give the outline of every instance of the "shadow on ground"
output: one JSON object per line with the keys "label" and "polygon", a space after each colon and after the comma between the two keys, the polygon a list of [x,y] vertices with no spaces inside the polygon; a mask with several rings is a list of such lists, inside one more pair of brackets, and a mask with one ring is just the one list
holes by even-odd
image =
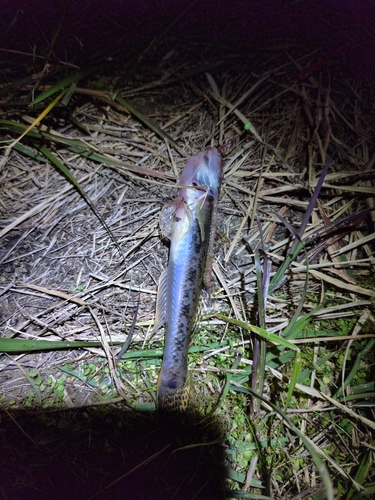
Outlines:
{"label": "shadow on ground", "polygon": [[218,423],[212,420],[202,421],[202,416],[182,414],[160,420],[155,413],[133,412],[120,408],[99,407],[87,409],[50,412],[15,411],[11,413],[1,411],[0,444],[0,499],[12,500],[75,499],[143,499],[162,500],[225,499],[223,475],[224,449],[221,443],[208,444],[219,440],[223,432]]}

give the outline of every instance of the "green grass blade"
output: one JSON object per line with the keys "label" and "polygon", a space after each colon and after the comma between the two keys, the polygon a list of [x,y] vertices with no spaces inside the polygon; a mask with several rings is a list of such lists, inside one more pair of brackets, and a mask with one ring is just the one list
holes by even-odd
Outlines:
{"label": "green grass blade", "polygon": [[67,106],[68,105],[71,98],[74,93],[77,86],[76,83],[72,83],[64,96],[61,102],[61,103],[63,106]]}
{"label": "green grass blade", "polygon": [[63,175],[72,183],[86,200],[87,196],[84,191],[75,177],[65,165],[52,153],[44,146],[38,146],[39,151],[54,165],[58,168]]}
{"label": "green grass blade", "polygon": [[[151,350],[146,350],[128,351],[122,355],[122,357],[120,361],[129,360],[149,359],[150,360],[158,359],[162,358],[163,354],[163,350],[149,349]],[[123,340],[122,342],[118,342],[122,344],[123,344]]]}
{"label": "green grass blade", "polygon": [[[37,340],[28,340],[18,339],[0,338],[0,353],[25,353],[39,351],[67,349],[85,348],[92,347],[102,347],[102,343],[97,341],[59,341]],[[113,345],[121,344],[121,342],[112,342]]]}
{"label": "green grass blade", "polygon": [[18,143],[26,134],[37,126],[49,112],[53,109],[66,93],[66,90],[63,90],[51,103],[47,105],[47,106],[39,115],[23,132],[14,142],[10,145],[11,147]]}
{"label": "green grass blade", "polygon": [[357,355],[350,372],[343,383],[338,390],[332,397],[336,400],[342,396],[345,389],[352,381],[357,374],[358,370],[362,357],[366,355],[373,347],[375,344],[375,339],[370,339],[366,344],[366,345]]}
{"label": "green grass blade", "polygon": [[285,411],[288,407],[290,402],[301,371],[302,365],[302,361],[301,352],[299,348],[296,352],[296,354],[293,365],[293,370],[289,386],[286,400],[285,405]]}
{"label": "green grass blade", "polygon": [[350,388],[350,393],[348,394],[364,394],[375,390],[375,382],[370,382],[368,383],[360,384],[356,386]]}
{"label": "green grass blade", "polygon": [[103,68],[103,65],[94,65],[96,66],[87,67],[76,71],[67,76],[61,80],[49,89],[41,94],[31,102],[29,106],[32,107],[46,99],[47,99],[64,88],[69,87],[73,84],[82,79]]}
{"label": "green grass blade", "polygon": [[291,248],[283,262],[271,280],[269,288],[269,293],[271,293],[278,288],[279,288],[285,279],[285,275],[289,268],[291,264],[296,258],[304,246],[304,243],[300,242],[295,249]]}
{"label": "green grass blade", "polygon": [[[304,304],[307,293],[309,281],[309,264],[306,251],[305,249],[306,259],[306,277],[302,293],[301,298],[298,303],[297,307],[288,325],[281,335],[285,338],[295,338],[298,333],[299,333],[298,328],[295,328],[297,323]],[[304,319],[306,320],[310,318],[310,317]]]}
{"label": "green grass blade", "polygon": [[[12,147],[20,153],[30,157],[37,161],[45,163],[47,161],[45,157],[39,155],[39,154],[32,150],[27,147],[26,147],[19,143],[16,144],[12,146]],[[10,145],[11,141],[9,141]]]}
{"label": "green grass blade", "polygon": [[292,340],[296,338],[303,329],[308,325],[311,320],[313,315],[317,313],[319,310],[323,308],[323,304],[321,304],[308,313],[304,315],[296,320],[288,324],[286,328],[282,331],[282,336],[286,339]]}
{"label": "green grass blade", "polygon": [[[48,140],[58,144],[63,145],[73,152],[91,160],[104,164],[110,167],[116,167],[133,172],[139,175],[171,180],[175,179],[174,175],[144,167],[130,164],[122,161],[107,154],[102,154],[85,143],[77,140],[65,138],[64,137],[38,130],[33,129],[27,132],[26,138],[32,138],[35,148],[42,140],[44,144]],[[26,126],[17,122],[0,119],[0,123],[6,131],[6,133],[13,133],[19,135],[26,130]],[[13,141],[5,141],[10,145]]]}
{"label": "green grass blade", "polygon": [[[359,466],[356,474],[354,479],[358,484],[363,485],[369,472],[372,465],[373,465],[372,460],[372,455],[373,451],[369,450],[364,455]],[[348,500],[354,500],[354,498],[359,498],[357,490],[353,484],[347,493],[346,498]]]}
{"label": "green grass blade", "polygon": [[[258,394],[263,395],[266,358],[266,344],[255,335],[253,338],[253,360],[252,385],[252,390]],[[260,260],[259,252],[257,251],[254,256],[256,273],[257,285],[258,311],[258,321],[262,329],[265,329],[265,316],[266,312],[265,310],[267,298],[267,294],[268,286],[263,286],[263,276]],[[259,410],[259,400],[252,398],[252,404],[251,402],[252,411],[255,412]],[[263,245],[262,233],[260,223],[259,225],[262,242]],[[265,261],[265,266],[267,265]]]}
{"label": "green grass blade", "polygon": [[[372,398],[374,401],[375,397],[375,392],[363,392],[365,393],[361,393],[353,394],[349,396],[345,396],[345,402],[347,403],[351,401],[355,401],[358,400],[363,402],[364,400]],[[369,405],[374,406],[369,400]]]}
{"label": "green grass blade", "polygon": [[299,349],[298,347],[284,338],[272,333],[269,333],[268,331],[256,326],[250,324],[243,321],[228,317],[222,314],[214,314],[217,318],[225,322],[239,327],[257,334],[264,339],[276,345],[280,345],[296,351]]}

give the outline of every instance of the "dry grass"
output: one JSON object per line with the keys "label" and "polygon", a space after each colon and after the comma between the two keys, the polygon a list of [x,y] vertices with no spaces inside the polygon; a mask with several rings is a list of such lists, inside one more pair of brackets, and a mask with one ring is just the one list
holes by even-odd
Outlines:
{"label": "dry grass", "polygon": [[[6,355],[0,358],[0,398],[3,408],[77,408],[121,402],[139,408],[153,408],[162,344],[160,336],[151,338],[158,279],[167,262],[168,248],[158,229],[158,212],[173,195],[176,180],[188,156],[212,144],[231,143],[222,153],[225,159],[215,260],[216,289],[210,308],[245,321],[253,321],[256,283],[254,252],[260,245],[259,226],[275,270],[284,258],[291,237],[276,215],[276,211],[297,229],[323,167],[335,148],[342,147],[325,180],[319,201],[306,234],[336,220],[374,206],[374,150],[372,122],[374,115],[374,88],[340,74],[337,64],[301,79],[297,76],[315,57],[277,51],[269,61],[262,61],[248,73],[222,68],[207,78],[203,72],[181,81],[162,77],[176,72],[173,57],[148,66],[138,87],[130,82],[122,86],[118,93],[179,144],[179,152],[112,101],[110,93],[97,96],[82,82],[70,101],[67,114],[59,116],[58,108],[41,123],[50,133],[85,142],[89,147],[119,160],[120,165],[105,166],[51,143],[47,146],[68,167],[114,235],[123,254],[77,190],[49,163],[32,159],[13,149],[1,159],[0,324],[2,338],[66,340],[101,340],[102,348]],[[321,449],[343,457],[339,467],[353,475],[360,460],[360,453],[371,445],[374,429],[369,424],[372,405],[363,416],[349,414],[353,425],[348,437],[336,432],[341,441],[334,444],[329,423],[322,431],[321,414],[343,415],[332,397],[333,383],[342,380],[333,362],[319,366],[322,345],[328,352],[339,352],[350,365],[351,343],[373,332],[374,266],[374,213],[370,214],[340,240],[334,242],[309,265],[309,285],[304,314],[327,299],[331,302],[314,317],[313,331],[330,329],[345,336],[332,344],[325,339],[307,346],[304,368],[311,367],[310,394],[303,385],[288,412],[299,417],[294,423]],[[197,334],[190,367],[194,388],[193,400],[201,417],[215,408],[229,374],[240,374],[252,363],[247,332],[232,331],[211,316]],[[269,419],[272,409],[265,404],[253,421],[236,419],[236,415],[247,415],[249,400],[245,394],[230,392],[217,411],[230,449],[231,487],[248,490],[264,481],[266,468],[273,469],[265,459],[237,462],[232,452],[236,444],[250,443],[262,418]],[[277,498],[303,498],[298,493],[315,494],[321,490],[319,476],[298,441],[292,439],[280,452],[268,489]],[[266,329],[280,334],[300,301],[307,270],[304,262],[296,264],[284,287],[270,295]],[[281,382],[290,376],[289,366],[269,366],[264,396],[274,401],[287,393]],[[116,341],[125,342],[140,298],[136,326],[126,360],[115,359],[121,347],[111,345]],[[116,85],[116,75],[100,79],[101,87]],[[28,124],[36,117],[25,111],[17,119]],[[273,436],[262,426],[257,443]],[[370,383],[369,368],[363,368],[364,375]],[[179,75],[190,68],[178,65]],[[328,399],[319,396],[325,385]],[[254,127],[247,131],[243,125],[250,121]],[[247,380],[231,383],[247,387]],[[339,330],[346,323],[348,331]],[[268,431],[276,432],[271,423]]]}

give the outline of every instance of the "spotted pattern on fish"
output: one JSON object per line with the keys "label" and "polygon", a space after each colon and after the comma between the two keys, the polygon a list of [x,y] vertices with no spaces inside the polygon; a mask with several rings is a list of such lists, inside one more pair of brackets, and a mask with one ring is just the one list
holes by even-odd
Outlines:
{"label": "spotted pattern on fish", "polygon": [[[184,186],[200,186],[200,189],[181,188],[175,201],[168,204],[165,211],[168,222],[166,230],[171,239],[170,256],[167,271],[162,278],[167,281],[159,284],[159,289],[166,295],[157,300],[166,310],[157,311],[158,327],[165,323],[165,341],[163,361],[158,383],[157,401],[159,410],[185,409],[188,402],[188,388],[186,383],[188,372],[188,350],[196,318],[200,293],[206,274],[206,268],[212,246],[216,221],[213,225],[214,211],[217,207],[217,202],[221,180],[221,156],[215,148],[209,149],[190,158],[182,174],[179,183]],[[170,215],[175,205],[175,214]]]}

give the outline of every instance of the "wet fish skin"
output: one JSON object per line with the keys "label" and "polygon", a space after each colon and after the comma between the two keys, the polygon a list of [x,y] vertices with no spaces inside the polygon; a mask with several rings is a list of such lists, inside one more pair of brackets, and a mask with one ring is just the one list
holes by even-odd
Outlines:
{"label": "wet fish skin", "polygon": [[199,298],[203,282],[210,287],[209,271],[216,226],[218,200],[222,177],[221,156],[216,148],[209,148],[193,156],[188,161],[179,180],[180,187],[177,198],[165,206],[160,215],[160,221],[164,234],[171,239],[170,254],[168,266],[162,274],[159,285],[155,330],[165,324],[165,343],[163,361],[158,383],[158,410],[184,409],[188,402],[188,389],[186,383],[188,371],[188,349],[197,313]]}

